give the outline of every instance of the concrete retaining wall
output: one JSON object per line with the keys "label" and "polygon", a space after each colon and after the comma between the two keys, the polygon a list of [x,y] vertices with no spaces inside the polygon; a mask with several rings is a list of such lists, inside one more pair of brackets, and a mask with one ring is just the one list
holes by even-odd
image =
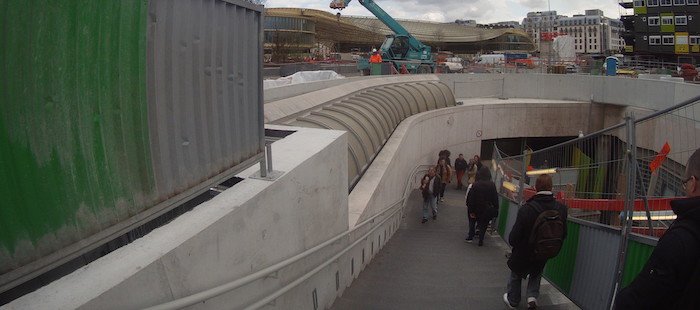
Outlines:
{"label": "concrete retaining wall", "polygon": [[[301,129],[272,145],[274,168],[285,172],[278,180],[268,181],[247,178],[259,170],[255,166],[239,174],[246,179],[165,226],[69,275],[6,305],[7,309],[139,309],[193,294],[240,278],[302,252],[347,230],[347,133],[337,131],[310,129]],[[256,301],[265,296],[269,288],[293,278],[317,264],[323,257],[312,257],[271,278],[264,278],[193,308],[211,309],[238,308]],[[307,297],[303,308],[309,309]],[[291,306],[286,309],[303,309]]]}
{"label": "concrete retaining wall", "polygon": [[581,75],[529,74],[444,74],[438,76],[440,80],[452,88],[456,98],[476,98],[480,97],[501,98],[533,98],[559,100],[590,101],[600,103],[629,106],[654,110],[660,110],[684,101],[700,94],[700,85],[667,81],[638,79],[622,77],[589,76]]}

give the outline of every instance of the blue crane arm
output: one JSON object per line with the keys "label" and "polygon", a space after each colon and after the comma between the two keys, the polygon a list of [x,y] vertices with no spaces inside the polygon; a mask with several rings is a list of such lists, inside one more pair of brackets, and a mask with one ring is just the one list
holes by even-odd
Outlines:
{"label": "blue crane arm", "polygon": [[[407,30],[388,14],[372,0],[357,0],[390,29],[396,34],[408,37],[410,46],[411,44],[416,51],[426,51],[430,52],[430,48],[413,37]],[[330,5],[330,8],[341,10],[347,7],[347,5],[353,0],[333,0]]]}

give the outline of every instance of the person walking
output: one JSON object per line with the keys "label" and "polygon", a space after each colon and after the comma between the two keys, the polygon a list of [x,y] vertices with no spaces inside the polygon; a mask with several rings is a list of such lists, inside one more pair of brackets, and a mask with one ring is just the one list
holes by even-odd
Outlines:
{"label": "person walking", "polygon": [[440,178],[436,176],[434,167],[430,167],[427,174],[423,176],[419,190],[421,190],[423,199],[423,207],[422,218],[421,222],[425,223],[427,220],[431,210],[434,221],[437,217],[437,197],[439,193],[440,189]]}
{"label": "person walking", "polygon": [[700,309],[700,299],[696,296],[700,287],[700,180],[700,148],[691,155],[687,163],[683,184],[686,194],[686,198],[670,201],[671,208],[677,217],[663,236],[659,239],[655,248],[644,267],[634,280],[616,295],[616,310],[637,309]]}
{"label": "person walking", "polygon": [[476,173],[478,172],[479,168],[474,159],[475,158],[471,158],[469,161],[467,168],[467,174],[468,178],[467,183],[472,185],[475,181]]}
{"label": "person walking", "polygon": [[475,222],[472,221],[472,216],[470,216],[470,229],[467,241],[472,240],[475,234],[473,223],[475,223],[479,231],[479,246],[483,246],[484,237],[490,220],[497,216],[498,196],[495,184],[491,180],[491,175],[490,171],[487,167],[483,167],[477,172],[474,184],[472,184],[467,195],[466,204],[468,207],[468,213],[475,215]]}
{"label": "person walking", "polygon": [[456,188],[457,190],[461,190],[463,188],[462,179],[467,169],[468,164],[466,160],[464,158],[463,154],[459,154],[457,159],[455,161],[455,166],[457,182],[457,186]]}
{"label": "person walking", "polygon": [[559,230],[552,230],[562,232],[558,241],[559,248],[555,250],[554,256],[559,251],[561,244],[566,236],[566,230],[567,210],[566,206],[556,201],[552,191],[553,184],[551,175],[543,174],[536,179],[535,184],[536,194],[523,205],[518,211],[515,222],[508,239],[512,249],[512,253],[508,261],[508,266],[511,271],[507,287],[507,293],[504,294],[503,299],[507,306],[513,309],[518,305],[521,299],[521,280],[529,277],[526,291],[527,295],[528,309],[536,309],[539,295],[540,283],[544,268],[548,259],[539,257],[536,253],[535,236],[534,229],[540,219],[540,214],[548,210],[554,210],[558,212],[558,218],[552,220],[560,221]]}
{"label": "person walking", "polygon": [[479,155],[474,155],[473,157],[474,163],[477,167],[477,171],[481,169],[483,166]]}
{"label": "person walking", "polygon": [[435,171],[437,175],[441,181],[441,186],[439,194],[439,202],[444,202],[444,191],[447,183],[449,183],[452,177],[452,170],[450,165],[446,164],[446,158],[440,158],[436,167],[435,166]]}

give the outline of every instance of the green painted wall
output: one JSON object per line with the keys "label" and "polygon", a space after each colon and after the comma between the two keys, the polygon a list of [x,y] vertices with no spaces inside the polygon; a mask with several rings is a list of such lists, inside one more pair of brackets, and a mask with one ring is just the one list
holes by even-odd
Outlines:
{"label": "green painted wall", "polygon": [[48,1],[2,0],[0,4],[2,14],[0,56],[3,73],[0,77],[0,90],[3,100],[0,116],[0,198],[0,272],[4,272],[93,234],[147,208],[155,199],[148,130],[146,88],[146,18],[148,0],[68,0]]}
{"label": "green painted wall", "polygon": [[576,259],[579,240],[580,229],[580,225],[570,221],[567,221],[567,236],[560,252],[556,257],[548,261],[544,271],[544,275],[550,282],[555,284],[566,293],[571,292],[571,287]]}
{"label": "green painted wall", "polygon": [[509,210],[510,200],[506,198],[502,197],[499,196],[500,202],[500,207],[498,219],[498,227],[497,229],[500,235],[503,236],[507,242],[508,236],[505,236],[507,221]]}
{"label": "green painted wall", "polygon": [[626,255],[625,266],[623,272],[622,287],[625,287],[630,284],[639,273],[648,260],[655,247],[630,240],[627,247],[628,251]]}

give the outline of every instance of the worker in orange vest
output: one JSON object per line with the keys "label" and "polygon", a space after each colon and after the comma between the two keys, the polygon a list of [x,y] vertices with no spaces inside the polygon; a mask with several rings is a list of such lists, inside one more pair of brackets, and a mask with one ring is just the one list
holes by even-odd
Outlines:
{"label": "worker in orange vest", "polygon": [[382,62],[382,58],[381,57],[376,49],[373,49],[373,54],[370,58],[370,62],[373,63],[380,63]]}

